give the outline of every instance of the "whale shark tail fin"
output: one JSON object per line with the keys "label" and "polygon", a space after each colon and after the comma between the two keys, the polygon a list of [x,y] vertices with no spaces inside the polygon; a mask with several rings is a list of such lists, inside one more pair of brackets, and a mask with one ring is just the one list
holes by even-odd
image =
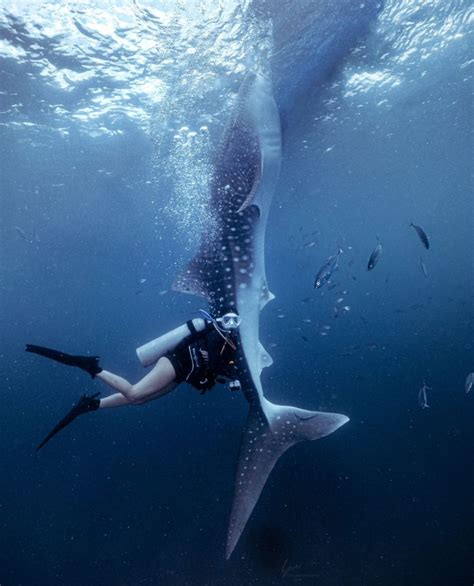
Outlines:
{"label": "whale shark tail fin", "polygon": [[315,440],[330,434],[348,421],[348,417],[339,414],[309,411],[290,406],[277,405],[265,400],[263,413],[257,406],[250,404],[248,417],[242,438],[233,502],[228,532],[226,557],[229,559],[252,512],[270,473],[278,459],[289,447],[303,440]]}

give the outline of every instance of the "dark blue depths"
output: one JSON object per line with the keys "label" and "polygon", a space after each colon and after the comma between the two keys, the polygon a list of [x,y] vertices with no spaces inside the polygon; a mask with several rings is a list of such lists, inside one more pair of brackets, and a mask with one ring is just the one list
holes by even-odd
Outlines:
{"label": "dark blue depths", "polygon": [[[318,442],[298,445],[279,461],[232,559],[225,563],[224,548],[240,434],[247,410],[244,399],[219,387],[202,397],[186,386],[159,401],[142,407],[96,413],[80,419],[37,456],[34,446],[82,392],[104,390],[85,375],[23,353],[24,342],[51,345],[71,352],[99,354],[105,367],[136,380],[142,373],[133,353],[136,346],[187,319],[199,306],[199,300],[169,292],[170,284],[184,256],[171,221],[151,205],[155,188],[148,183],[151,143],[131,128],[122,137],[89,139],[72,135],[67,144],[50,142],[47,148],[31,148],[6,131],[1,138],[2,170],[0,352],[2,407],[0,411],[0,582],[2,586],[173,585],[308,584],[322,586],[460,585],[473,583],[473,395],[464,395],[464,378],[473,369],[472,226],[469,175],[469,93],[460,73],[446,68],[428,88],[430,98],[423,108],[406,96],[388,113],[365,108],[357,128],[315,123],[313,131],[305,130],[303,120],[325,117],[333,88],[311,93],[295,115],[287,134],[281,182],[269,222],[267,264],[270,287],[277,297],[262,313],[262,341],[276,362],[263,376],[264,390],[271,400],[348,414],[352,420],[336,433]],[[337,273],[319,290],[312,289],[316,269],[340,247],[344,250]],[[365,263],[379,236],[384,246],[383,258],[370,274]],[[421,224],[430,237],[430,251],[424,251],[409,223]],[[429,409],[421,410],[416,397],[424,380],[429,387]],[[427,264],[428,278],[420,270],[420,254]],[[159,238],[151,218],[159,212]],[[159,188],[165,193],[172,188],[164,179]],[[96,175],[98,167],[109,169],[110,175]],[[447,108],[454,94],[458,107]]]}

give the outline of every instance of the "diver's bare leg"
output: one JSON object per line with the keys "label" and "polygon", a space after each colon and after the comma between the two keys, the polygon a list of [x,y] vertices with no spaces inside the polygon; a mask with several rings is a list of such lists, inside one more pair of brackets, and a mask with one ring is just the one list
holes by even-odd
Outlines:
{"label": "diver's bare leg", "polygon": [[142,401],[133,403],[120,393],[116,393],[100,399],[99,409],[118,407],[130,405],[140,405],[144,403],[149,402],[156,399],[161,397],[174,389],[178,385],[174,382],[155,393],[142,400]]}
{"label": "diver's bare leg", "polygon": [[124,399],[120,399],[114,395],[105,398],[101,400],[100,408],[107,407],[120,406],[130,404],[141,404],[150,400],[155,399],[169,392],[175,385],[173,384],[176,376],[175,370],[168,358],[162,357],[150,372],[138,382],[133,385],[125,379],[106,370],[103,370],[95,376],[100,379],[113,388],[117,390]]}
{"label": "diver's bare leg", "polygon": [[[95,370],[89,373],[99,378],[120,392],[100,400],[96,398],[99,393],[92,395],[83,395],[66,415],[53,429],[38,446],[37,450],[41,449],[51,438],[68,425],[80,415],[102,408],[123,406],[133,404],[142,404],[162,396],[177,386],[175,370],[168,358],[162,357],[151,371],[134,386],[123,378],[106,371],[96,372],[99,368],[96,359],[93,365]],[[48,355],[55,352],[50,349],[46,349]],[[42,352],[44,348],[38,347]],[[63,355],[59,353],[62,360]]]}
{"label": "diver's bare leg", "polygon": [[100,409],[107,408],[118,407],[122,406],[131,405],[131,403],[125,396],[120,393],[116,393],[100,399],[100,403],[99,407]]}

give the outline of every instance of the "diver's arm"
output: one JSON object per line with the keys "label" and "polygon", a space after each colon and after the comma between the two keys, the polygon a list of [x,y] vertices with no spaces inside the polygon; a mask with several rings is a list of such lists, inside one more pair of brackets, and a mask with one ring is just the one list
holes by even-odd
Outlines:
{"label": "diver's arm", "polygon": [[143,345],[136,349],[137,356],[142,365],[146,367],[156,363],[161,357],[165,356],[167,352],[174,350],[175,347],[185,339],[205,329],[207,324],[205,320],[201,318],[195,318],[157,338]]}

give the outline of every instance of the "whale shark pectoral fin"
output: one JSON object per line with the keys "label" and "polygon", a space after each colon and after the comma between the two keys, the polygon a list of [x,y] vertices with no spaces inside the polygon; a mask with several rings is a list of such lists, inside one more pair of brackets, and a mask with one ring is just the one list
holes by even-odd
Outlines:
{"label": "whale shark pectoral fin", "polygon": [[260,496],[267,479],[279,457],[289,448],[300,441],[307,440],[315,440],[334,432],[349,420],[346,416],[334,413],[314,412],[290,406],[276,405],[265,399],[263,405],[263,411],[250,403],[248,417],[243,434],[236,479],[234,496],[228,532],[226,558],[230,557]]}
{"label": "whale shark pectoral fin", "polygon": [[237,211],[237,213],[240,213],[252,204],[257,206],[259,209],[259,216],[260,214],[260,208],[258,200],[258,188],[260,183],[263,176],[263,157],[260,151],[259,161],[257,163],[257,167],[255,171],[254,180],[250,191],[244,201],[241,205]]}
{"label": "whale shark pectoral fin", "polygon": [[209,273],[208,267],[213,261],[204,254],[198,253],[188,264],[183,272],[173,281],[172,289],[179,292],[201,296],[210,301],[210,293],[207,288],[205,282],[205,278]]}

